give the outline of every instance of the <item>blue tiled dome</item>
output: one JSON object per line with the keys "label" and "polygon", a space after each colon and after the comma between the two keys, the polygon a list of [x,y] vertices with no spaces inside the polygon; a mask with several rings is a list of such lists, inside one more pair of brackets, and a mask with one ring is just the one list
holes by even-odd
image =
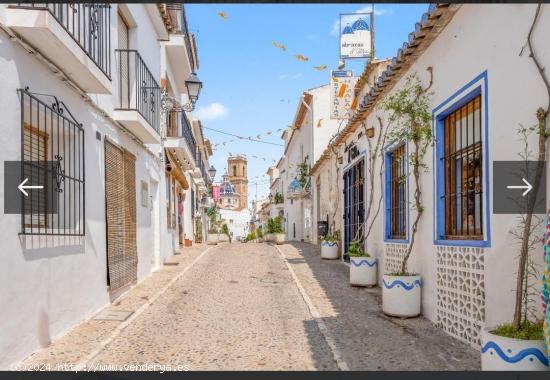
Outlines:
{"label": "blue tiled dome", "polygon": [[349,24],[345,26],[343,30],[342,34],[353,34],[353,30],[351,26],[349,26]]}
{"label": "blue tiled dome", "polygon": [[358,20],[353,23],[352,27],[353,31],[360,30],[369,30],[369,27],[366,21],[365,21],[361,18],[358,19]]}

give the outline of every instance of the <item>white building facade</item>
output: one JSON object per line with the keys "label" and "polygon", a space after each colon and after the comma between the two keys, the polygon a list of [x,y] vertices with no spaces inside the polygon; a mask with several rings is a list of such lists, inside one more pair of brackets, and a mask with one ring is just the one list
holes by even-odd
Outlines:
{"label": "white building facade", "polygon": [[285,130],[282,136],[285,142],[284,155],[278,165],[278,178],[281,188],[284,193],[284,200],[283,207],[284,211],[286,239],[290,241],[302,241],[311,242],[313,238],[316,227],[313,222],[312,208],[311,183],[309,177],[309,170],[319,157],[326,147],[331,137],[336,133],[341,122],[330,118],[330,85],[324,85],[304,92],[300,98],[292,125],[292,128]]}
{"label": "white building facade", "polygon": [[[534,19],[537,5],[445,5],[431,6],[387,69],[378,79],[373,87],[363,91],[359,99],[361,105],[346,127],[313,168],[314,173],[332,159],[332,148],[341,157],[339,185],[346,195],[338,197],[343,217],[342,246],[346,247],[354,233],[353,217],[365,212],[364,202],[373,196],[375,204],[381,199],[381,211],[366,242],[367,251],[379,259],[379,284],[384,273],[399,271],[399,265],[410,242],[411,222],[416,214],[412,201],[413,181],[408,156],[412,145],[404,142],[383,147],[384,164],[376,166],[372,175],[368,175],[369,144],[367,130],[373,128],[375,133],[370,138],[373,144],[381,132],[380,118],[383,126],[391,125],[388,114],[380,107],[384,100],[404,87],[408,77],[415,73],[425,87],[431,85],[430,107],[433,119],[434,144],[428,148],[425,158],[426,171],[421,170],[420,178],[424,208],[408,270],[422,275],[422,313],[448,333],[473,345],[479,345],[481,327],[494,326],[512,319],[519,247],[510,232],[518,224],[517,215],[494,215],[493,210],[493,161],[520,161],[518,154],[524,147],[518,132],[518,125],[530,126],[537,125],[536,110],[548,104],[548,94],[526,44],[528,34]],[[456,137],[455,142],[461,141],[468,164],[462,166],[468,180],[466,203],[456,206],[461,215],[449,213],[456,200],[448,199],[445,186],[458,172],[446,171],[442,159],[451,155],[445,142]],[[550,30],[550,8],[543,5],[532,36],[533,50],[544,68],[550,65],[550,49],[544,41]],[[538,145],[536,132],[527,139],[535,152]],[[542,256],[535,253],[531,255],[536,266],[541,264]],[[373,191],[369,195],[369,181],[374,181]],[[358,186],[360,190],[353,195],[352,189]],[[504,29],[498,25],[513,25]]]}
{"label": "white building facade", "polygon": [[[163,91],[169,81],[175,96],[185,101],[186,88],[180,70],[193,72],[197,67],[175,59],[159,41],[172,41],[185,34],[184,43],[176,48],[196,56],[196,48],[187,30],[174,30],[170,25],[167,5],[160,4],[40,4],[21,6],[4,4],[0,9],[0,74],[3,80],[1,106],[4,123],[0,156],[3,161],[21,161],[21,173],[31,184],[44,183],[44,192],[33,191],[28,197],[14,196],[13,202],[22,205],[24,213],[4,215],[0,222],[3,250],[0,280],[3,290],[0,300],[0,318],[4,323],[4,331],[0,340],[0,368],[7,368],[63,334],[76,324],[90,317],[161,266],[166,259],[180,250],[168,222],[171,212],[177,212],[175,186],[166,170],[168,154],[163,149],[167,130]],[[179,166],[185,179],[179,177],[179,183],[188,181],[183,208],[189,212],[183,217],[186,235],[193,241],[193,206],[207,193],[205,183],[210,180],[203,167],[207,167],[207,154],[199,165],[196,160],[188,167]],[[203,182],[191,180],[190,175],[198,166]],[[208,150],[203,136],[196,134],[200,150]],[[12,186],[6,183],[4,189],[18,186],[15,180]],[[177,158],[170,164],[178,165]]]}

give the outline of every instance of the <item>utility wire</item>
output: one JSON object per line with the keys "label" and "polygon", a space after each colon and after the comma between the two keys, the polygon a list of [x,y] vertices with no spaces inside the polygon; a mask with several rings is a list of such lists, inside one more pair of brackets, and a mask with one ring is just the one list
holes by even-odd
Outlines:
{"label": "utility wire", "polygon": [[236,137],[242,140],[256,142],[273,145],[278,146],[285,146],[282,144],[275,143],[254,139],[250,137],[245,137],[230,133],[211,128],[203,126],[202,128],[223,134],[231,136]]}

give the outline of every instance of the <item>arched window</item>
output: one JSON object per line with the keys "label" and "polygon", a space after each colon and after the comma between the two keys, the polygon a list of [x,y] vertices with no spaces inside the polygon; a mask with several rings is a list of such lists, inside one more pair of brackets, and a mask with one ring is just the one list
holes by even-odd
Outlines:
{"label": "arched window", "polygon": [[237,168],[235,164],[233,167],[233,176],[237,176]]}

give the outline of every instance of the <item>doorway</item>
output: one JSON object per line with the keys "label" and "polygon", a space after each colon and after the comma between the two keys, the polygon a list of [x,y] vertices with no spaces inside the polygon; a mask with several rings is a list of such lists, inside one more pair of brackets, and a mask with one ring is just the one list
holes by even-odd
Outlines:
{"label": "doorway", "polygon": [[135,156],[124,149],[105,139],[105,192],[107,251],[107,283],[110,291],[117,291],[137,281],[137,262],[136,223],[136,196],[135,173]]}
{"label": "doorway", "polygon": [[346,262],[350,262],[347,253],[350,242],[355,238],[357,233],[363,222],[364,218],[364,200],[365,196],[364,191],[365,169],[364,160],[362,157],[346,171],[343,176],[344,186],[344,253],[343,257]]}

